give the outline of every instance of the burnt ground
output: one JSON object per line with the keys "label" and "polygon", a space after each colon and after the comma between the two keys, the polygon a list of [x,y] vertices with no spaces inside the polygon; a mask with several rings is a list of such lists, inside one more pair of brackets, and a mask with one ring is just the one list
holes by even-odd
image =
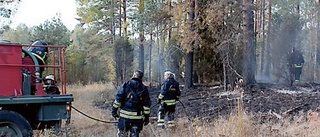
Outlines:
{"label": "burnt ground", "polygon": [[[258,116],[260,120],[270,120],[270,116],[277,117],[275,118],[293,116],[302,112],[305,113],[310,110],[317,111],[320,104],[320,84],[309,83],[302,85],[296,85],[290,88],[279,85],[267,84],[258,84],[250,88],[237,88],[231,91],[224,92],[223,87],[218,85],[216,86],[196,86],[195,88],[188,90],[182,90],[181,101],[183,105],[177,101],[176,117],[183,117],[194,118],[199,117],[207,121],[210,121],[219,116],[224,116],[229,114],[235,110],[240,102],[242,105],[246,113]],[[160,89],[151,88],[149,92],[152,102],[151,117],[156,117],[158,106],[156,97]],[[101,108],[106,109],[110,109],[112,105],[112,102],[105,103],[103,102],[97,102],[96,105]]]}

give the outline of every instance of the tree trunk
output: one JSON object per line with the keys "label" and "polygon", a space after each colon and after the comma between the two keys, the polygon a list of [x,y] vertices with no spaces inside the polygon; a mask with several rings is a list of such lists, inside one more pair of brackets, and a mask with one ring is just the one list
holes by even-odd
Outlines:
{"label": "tree trunk", "polygon": [[[111,32],[112,34],[112,43],[114,43],[115,39],[115,12],[114,11],[116,10],[112,10],[112,24],[111,22],[112,28]],[[115,0],[111,0],[112,8],[113,9],[115,9],[114,4],[115,6],[114,1]]]}
{"label": "tree trunk", "polygon": [[192,78],[193,66],[192,68],[193,64],[193,52],[188,52],[185,56],[185,79],[184,77],[185,81],[185,89],[189,89],[189,88],[193,87]]}
{"label": "tree trunk", "polygon": [[255,42],[254,27],[254,23],[253,4],[253,0],[243,0],[243,42],[244,46],[243,53],[243,63],[244,67],[243,68],[244,84],[247,85],[251,85],[255,84],[255,72],[256,72],[255,68],[256,64],[255,47]]}
{"label": "tree trunk", "polygon": [[316,46],[317,44],[316,48],[315,61],[316,59],[315,67],[316,65],[315,69],[316,68],[315,76],[315,80],[317,81],[319,80],[318,75],[318,71],[319,73],[318,68],[318,62],[320,62],[319,60],[320,60],[318,56],[320,51],[320,46],[319,48],[320,42],[320,0],[318,0],[317,11],[317,24],[316,28],[317,32],[317,40],[316,44],[317,42]]}
{"label": "tree trunk", "polygon": [[260,14],[261,12],[261,20],[260,20],[262,28],[262,34],[261,38],[262,36],[261,41],[262,39],[261,46],[261,55],[260,58],[261,56],[260,60],[261,58],[260,64],[261,62],[260,67],[260,73],[258,74],[263,74],[264,70],[264,66],[265,52],[265,48],[266,50],[265,45],[266,47],[265,38],[265,0],[262,0],[261,3],[261,7],[260,12],[261,10]]}
{"label": "tree trunk", "polygon": [[[139,57],[138,61],[139,69],[144,72],[144,40],[145,42],[144,36],[143,21],[143,19],[142,18],[138,19],[140,20],[139,23],[140,27],[139,25],[139,37],[140,41],[139,48]],[[139,3],[139,11],[140,15],[142,15],[144,11],[144,0],[140,0]]]}
{"label": "tree trunk", "polygon": [[267,21],[268,19],[267,24],[267,36],[266,51],[266,61],[265,59],[266,64],[265,69],[266,69],[264,75],[265,76],[268,78],[270,78],[270,70],[271,66],[270,59],[270,53],[271,35],[270,31],[271,33],[271,12],[272,14],[271,7],[271,0],[268,0],[268,6],[267,15],[268,13]]}
{"label": "tree trunk", "polygon": [[[169,18],[169,24],[168,37],[168,44],[171,39],[172,31],[172,20],[173,19]],[[167,6],[168,4],[169,14],[173,14],[171,12],[172,8],[171,4],[171,0],[168,0],[168,3]]]}
{"label": "tree trunk", "polygon": [[138,66],[139,64],[139,70],[143,71],[144,73],[144,41],[143,34],[140,34],[140,38],[139,49],[139,59],[138,62],[139,60]]}
{"label": "tree trunk", "polygon": [[195,41],[194,58],[194,62],[193,67],[194,65],[193,76],[193,83],[199,83],[199,72],[198,74],[199,70],[198,72],[200,66],[199,65],[199,58],[200,54],[198,53],[200,53],[199,42],[198,40]]}
{"label": "tree trunk", "polygon": [[157,39],[158,53],[158,61],[157,65],[158,63],[157,69],[157,73],[158,87],[160,87],[162,80],[161,82],[161,77],[162,75],[160,65],[161,67],[161,57],[160,46],[160,42],[159,33],[160,35],[159,28],[159,23],[157,23],[157,27],[156,30],[157,28],[156,32],[157,30],[156,35]]}
{"label": "tree trunk", "polygon": [[[198,71],[199,73],[198,69],[199,71],[199,55],[200,57],[199,53],[200,51],[199,42],[198,38],[196,38],[194,48],[195,46],[194,51],[194,62],[193,67],[194,65],[193,76],[193,83],[199,83],[199,76]],[[198,0],[195,0],[195,13],[194,13],[195,15],[194,20],[197,20],[199,15],[198,6]],[[197,29],[199,27],[197,23],[196,25]]]}
{"label": "tree trunk", "polygon": [[149,51],[149,55],[148,70],[148,82],[150,83],[149,87],[151,87],[152,80],[151,73],[151,67],[152,63],[151,65],[152,61],[152,46],[153,38],[152,29],[150,33],[150,38]]}
{"label": "tree trunk", "polygon": [[123,36],[122,35],[122,9],[121,11],[122,7],[121,9],[122,5],[121,7],[122,1],[120,0],[119,3],[120,3],[119,6],[119,37]]}
{"label": "tree trunk", "polygon": [[[159,47],[160,51],[159,58],[160,62],[159,63],[159,67],[160,77],[159,86],[161,85],[163,80],[164,80],[163,73],[165,70],[164,59],[164,55],[165,39],[165,33],[166,32],[162,31],[160,33],[160,39],[159,37],[160,41]],[[161,27],[165,27],[163,24]],[[160,29],[163,30],[163,28]]]}
{"label": "tree trunk", "polygon": [[[120,60],[122,61],[118,62],[121,64],[120,73],[121,71],[121,83],[123,83],[125,78],[125,72],[126,64],[124,63],[125,61],[125,55],[124,46],[126,45],[120,45],[121,49],[121,56]],[[119,15],[120,13],[119,20],[119,36],[121,40],[122,38],[121,39],[122,33],[122,1],[120,0],[119,3],[120,3],[119,6]]]}
{"label": "tree trunk", "polygon": [[228,61],[228,54],[226,55],[227,57],[225,58],[223,58],[223,77],[224,75],[223,80],[224,91],[225,93],[228,89],[227,88],[227,75],[226,62]]}
{"label": "tree trunk", "polygon": [[123,25],[124,23],[123,30],[123,36],[126,40],[127,38],[127,21],[126,6],[126,0],[123,0]]}
{"label": "tree trunk", "polygon": [[[189,43],[191,48],[191,51],[187,51],[187,53],[185,55],[185,89],[189,89],[189,88],[193,87],[192,72],[193,74],[193,46],[195,42],[192,39]],[[195,0],[190,0],[190,5],[188,13],[188,20],[190,24],[189,28],[191,32],[195,30],[194,26],[193,25],[195,9]],[[192,37],[194,36],[190,36],[188,37]],[[190,33],[189,35],[191,35]]]}

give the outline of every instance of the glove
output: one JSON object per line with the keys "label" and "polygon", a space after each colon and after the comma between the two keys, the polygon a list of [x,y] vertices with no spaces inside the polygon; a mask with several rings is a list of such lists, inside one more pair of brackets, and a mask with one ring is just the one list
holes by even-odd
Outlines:
{"label": "glove", "polygon": [[149,124],[149,116],[145,116],[144,122],[143,125],[145,126]]}
{"label": "glove", "polygon": [[112,115],[115,119],[119,118],[119,116],[117,112],[118,110],[118,108],[112,107]]}

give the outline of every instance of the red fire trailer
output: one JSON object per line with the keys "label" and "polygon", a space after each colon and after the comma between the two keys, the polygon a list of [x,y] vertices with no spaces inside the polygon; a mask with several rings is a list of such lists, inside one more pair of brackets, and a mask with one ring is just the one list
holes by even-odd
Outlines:
{"label": "red fire trailer", "polygon": [[[71,104],[73,100],[72,94],[66,94],[66,81],[65,72],[66,74],[64,59],[64,52],[65,46],[46,46],[49,50],[48,58],[51,63],[44,65],[39,65],[35,55],[26,49],[32,45],[27,45],[5,42],[0,42],[0,136],[8,136],[27,137],[33,135],[33,130],[40,130],[46,128],[53,128],[58,129],[61,127],[61,123],[64,119],[68,123],[70,122],[71,108]],[[47,77],[40,75],[40,67],[44,67]]]}

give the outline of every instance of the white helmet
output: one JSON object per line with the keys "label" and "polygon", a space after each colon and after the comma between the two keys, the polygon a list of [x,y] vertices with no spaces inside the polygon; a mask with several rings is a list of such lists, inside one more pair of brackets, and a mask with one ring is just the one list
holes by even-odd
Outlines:
{"label": "white helmet", "polygon": [[45,77],[46,80],[49,79],[54,81],[54,76],[51,74]]}
{"label": "white helmet", "polygon": [[164,75],[167,77],[171,78],[175,78],[175,75],[172,71],[168,70],[164,72]]}

